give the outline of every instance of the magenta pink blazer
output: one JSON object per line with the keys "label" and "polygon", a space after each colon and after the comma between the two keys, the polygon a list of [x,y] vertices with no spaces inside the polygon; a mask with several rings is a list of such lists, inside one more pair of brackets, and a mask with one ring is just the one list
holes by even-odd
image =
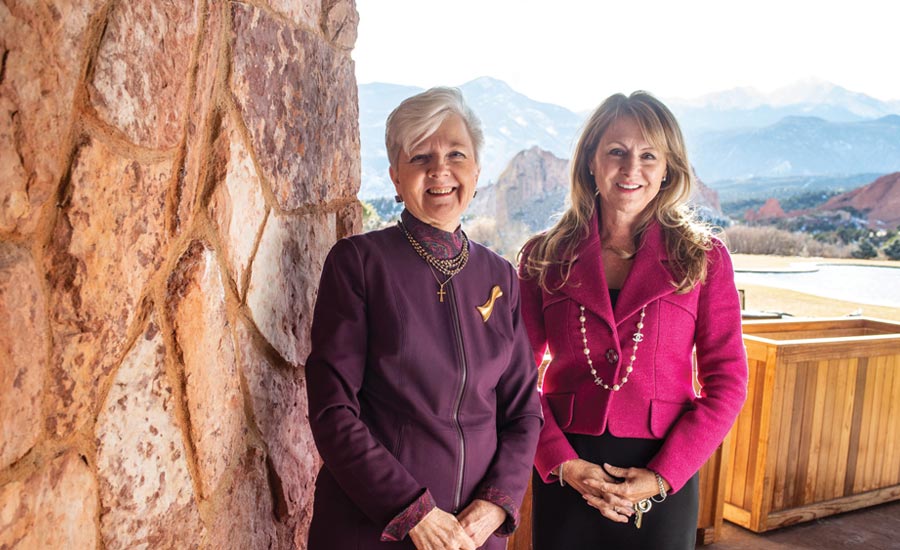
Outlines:
{"label": "magenta pink blazer", "polygon": [[[601,434],[607,431],[617,437],[665,439],[662,448],[647,466],[665,478],[676,492],[695,474],[723,440],[746,398],[747,362],[742,340],[740,307],[729,254],[721,241],[708,253],[709,265],[706,282],[687,294],[676,294],[672,285],[661,227],[655,222],[649,227],[613,310],[602,264],[596,212],[589,237],[579,245],[567,285],[552,294],[541,290],[533,279],[521,280],[522,311],[537,364],[548,348],[552,358],[543,380],[541,402],[545,419],[534,464],[545,482],[553,480],[549,472],[562,462],[578,457],[563,433]],[[580,331],[579,306],[584,306],[589,349],[598,376],[611,385],[621,379],[629,363],[640,310],[647,305],[643,333],[629,381],[616,393],[595,385],[586,359]],[[692,384],[692,351],[695,345],[701,393],[698,397]],[[551,288],[558,285],[559,278],[551,279]]]}

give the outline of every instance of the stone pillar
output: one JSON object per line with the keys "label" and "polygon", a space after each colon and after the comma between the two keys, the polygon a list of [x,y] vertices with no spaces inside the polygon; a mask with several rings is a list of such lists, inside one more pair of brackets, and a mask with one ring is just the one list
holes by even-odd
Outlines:
{"label": "stone pillar", "polygon": [[316,473],[320,465],[308,426],[303,362],[309,351],[309,330],[318,279],[326,253],[337,239],[361,230],[358,104],[351,56],[358,20],[354,0],[52,0],[45,2],[6,0],[0,3],[0,505],[0,548],[55,548],[305,548]]}

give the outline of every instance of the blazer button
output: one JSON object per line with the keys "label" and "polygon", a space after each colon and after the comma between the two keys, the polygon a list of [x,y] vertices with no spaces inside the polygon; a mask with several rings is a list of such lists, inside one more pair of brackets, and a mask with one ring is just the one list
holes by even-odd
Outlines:
{"label": "blazer button", "polygon": [[607,360],[610,364],[615,364],[619,361],[619,356],[615,349],[611,348],[607,350],[605,355]]}

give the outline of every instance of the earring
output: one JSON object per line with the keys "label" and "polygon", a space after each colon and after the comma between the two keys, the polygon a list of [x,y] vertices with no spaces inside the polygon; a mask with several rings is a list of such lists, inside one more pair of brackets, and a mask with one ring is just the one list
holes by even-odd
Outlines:
{"label": "earring", "polygon": [[592,170],[589,170],[589,174],[592,176],[594,176],[594,174]]}
{"label": "earring", "polygon": [[479,190],[475,190],[474,195],[473,193],[473,198],[477,197],[478,191]]}
{"label": "earring", "polygon": [[403,203],[403,201],[402,197],[398,194],[396,194],[394,198],[396,203]]}

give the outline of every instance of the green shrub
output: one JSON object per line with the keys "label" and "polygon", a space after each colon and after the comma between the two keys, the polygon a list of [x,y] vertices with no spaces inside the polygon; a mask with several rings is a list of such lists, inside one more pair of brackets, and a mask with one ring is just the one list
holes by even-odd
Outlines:
{"label": "green shrub", "polygon": [[867,239],[863,239],[859,241],[858,248],[852,252],[852,257],[860,259],[867,259],[877,257],[877,250],[871,240]]}
{"label": "green shrub", "polygon": [[892,260],[900,260],[900,236],[886,245],[883,249],[883,251],[888,258]]}

